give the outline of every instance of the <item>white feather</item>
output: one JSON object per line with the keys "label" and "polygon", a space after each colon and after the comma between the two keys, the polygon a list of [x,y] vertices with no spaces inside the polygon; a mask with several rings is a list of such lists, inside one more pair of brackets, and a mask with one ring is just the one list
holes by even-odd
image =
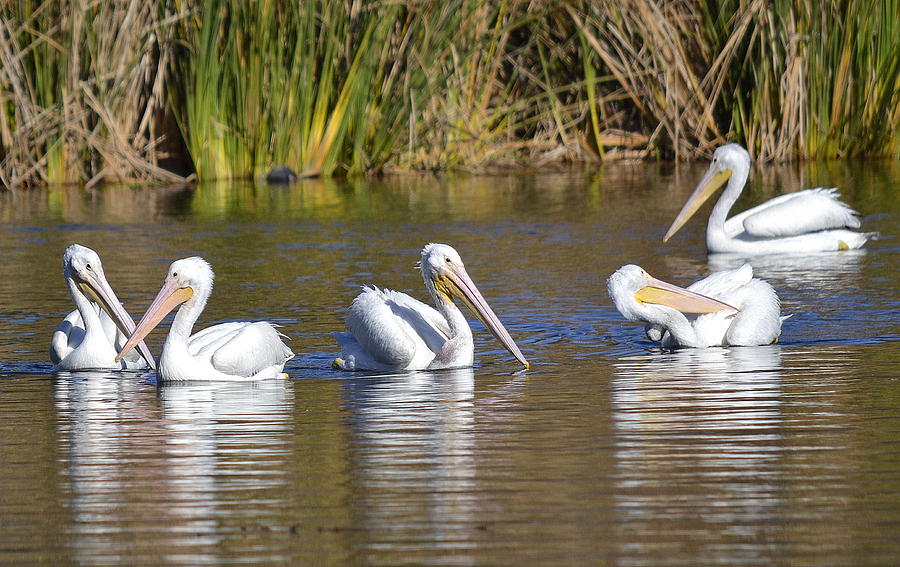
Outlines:
{"label": "white feather", "polygon": [[229,322],[212,326],[190,335],[191,329],[202,312],[211,293],[214,276],[211,267],[201,258],[193,257],[172,262],[164,286],[138,325],[135,333],[149,333],[155,324],[151,322],[164,317],[163,302],[177,290],[192,289],[191,296],[179,306],[163,348],[157,374],[160,381],[239,380],[258,380],[282,376],[284,365],[294,354],[283,342],[282,336],[270,322]]}
{"label": "white feather", "polygon": [[125,341],[125,335],[108,312],[82,291],[88,287],[96,297],[102,297],[115,312],[126,332],[133,330],[134,324],[107,281],[99,255],[89,248],[74,243],[66,249],[63,258],[63,270],[65,280],[76,309],[66,316],[51,336],[49,354],[56,370],[113,369],[142,369],[155,362],[143,342],[138,346],[148,358],[146,359],[136,350],[117,362],[116,353]]}
{"label": "white feather", "polygon": [[712,187],[710,181],[723,175],[728,175],[728,183],[710,215],[706,235],[707,248],[710,253],[739,253],[744,255],[835,251],[861,248],[875,234],[854,232],[860,225],[857,213],[838,198],[837,190],[833,188],[809,189],[776,197],[730,218],[726,218],[743,190],[750,171],[750,156],[739,144],[728,144],[717,149],[706,174],[667,232],[666,239],[676,232],[710,194],[703,187]]}
{"label": "white feather", "polygon": [[688,286],[688,290],[723,302],[735,307],[738,311],[726,310],[697,315],[687,315],[671,307],[638,301],[634,296],[652,279],[641,267],[630,265],[621,268],[608,279],[609,293],[616,307],[627,319],[647,323],[647,336],[653,340],[661,340],[666,347],[750,346],[772,344],[781,334],[780,302],[773,288],[766,282],[752,277],[752,266],[746,264],[737,269],[717,272]]}
{"label": "white feather", "polygon": [[[467,304],[473,308],[488,328],[520,362],[528,366],[521,353],[468,276],[459,255],[452,247],[442,244],[429,244],[422,251],[420,265],[425,285],[437,308],[431,307],[401,292],[367,286],[352,302],[346,320],[346,332],[334,334],[342,349],[341,357],[334,360],[334,367],[345,370],[413,370],[469,367],[474,362],[474,344],[471,330],[465,318],[448,293],[464,298]],[[439,292],[436,283],[440,278],[444,290]]]}

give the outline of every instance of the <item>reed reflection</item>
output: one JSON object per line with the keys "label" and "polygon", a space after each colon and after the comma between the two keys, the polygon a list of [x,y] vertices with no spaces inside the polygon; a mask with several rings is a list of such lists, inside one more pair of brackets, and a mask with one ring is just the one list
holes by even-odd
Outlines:
{"label": "reed reflection", "polygon": [[464,548],[480,506],[475,488],[475,440],[474,371],[470,368],[350,378],[344,381],[345,403],[349,416],[355,492],[361,496],[354,512],[358,517],[355,523],[369,539],[364,546],[371,551],[388,548],[393,552],[443,549],[453,551],[456,563],[468,561]]}
{"label": "reed reflection", "polygon": [[[229,523],[239,524],[260,511],[243,503],[283,489],[286,474],[282,462],[290,429],[292,391],[284,382],[176,384],[160,387],[116,373],[81,372],[74,374],[61,373],[54,385],[61,437],[68,463],[66,467],[73,515],[72,546],[81,563],[94,563],[117,558],[156,557],[156,547],[167,549],[172,559],[168,563],[199,564],[220,562],[218,548]],[[133,544],[134,532],[142,532],[142,544]]]}
{"label": "reed reflection", "polygon": [[782,436],[782,367],[780,346],[736,348],[684,349],[673,352],[626,358],[616,362],[612,396],[617,450],[616,497],[620,530],[647,536],[646,549],[657,551],[677,539],[689,537],[700,544],[707,540],[713,546],[720,531],[739,524],[758,530],[777,517],[782,498],[784,440]]}

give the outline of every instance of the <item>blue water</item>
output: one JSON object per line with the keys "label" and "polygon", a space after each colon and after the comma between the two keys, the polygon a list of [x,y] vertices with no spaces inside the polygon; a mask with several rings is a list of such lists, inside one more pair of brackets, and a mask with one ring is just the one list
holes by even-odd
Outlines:
{"label": "blue water", "polygon": [[[754,273],[774,285],[787,316],[779,344],[764,347],[663,351],[617,313],[606,296],[606,278],[622,264],[637,263],[659,278],[683,285],[746,259],[705,255],[702,220],[695,219],[667,245],[659,240],[703,171],[646,164],[606,167],[601,172],[499,177],[408,178],[349,182],[308,181],[290,188],[223,184],[189,188],[74,188],[0,194],[0,251],[6,274],[0,281],[0,396],[0,564],[356,564],[891,565],[900,554],[900,391],[896,349],[900,331],[898,164],[877,163],[805,170],[796,166],[760,169],[739,208],[771,196],[773,179],[791,187],[838,184],[849,203],[861,212],[865,230],[883,234],[861,251],[812,256],[753,258]],[[290,379],[248,384],[157,384],[153,372],[53,373],[47,353],[50,333],[71,307],[61,276],[61,251],[75,241],[99,251],[108,278],[132,315],[140,316],[157,292],[171,260],[197,254],[212,262],[218,280],[200,326],[236,319],[267,319],[280,324],[297,356],[285,366]],[[340,373],[329,366],[339,351],[331,333],[342,329],[344,312],[363,283],[389,287],[426,299],[416,261],[424,243],[449,242],[460,252],[470,274],[533,366],[526,372],[475,320],[476,364],[472,370],[409,373]],[[147,340],[157,355],[166,323]]]}

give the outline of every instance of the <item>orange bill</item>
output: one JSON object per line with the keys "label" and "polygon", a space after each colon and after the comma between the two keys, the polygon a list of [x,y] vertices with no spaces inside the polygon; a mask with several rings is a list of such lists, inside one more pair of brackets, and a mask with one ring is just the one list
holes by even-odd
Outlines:
{"label": "orange bill", "polygon": [[711,313],[729,310],[737,312],[737,308],[718,300],[651,277],[648,285],[635,292],[635,299],[641,302],[667,306],[684,313]]}

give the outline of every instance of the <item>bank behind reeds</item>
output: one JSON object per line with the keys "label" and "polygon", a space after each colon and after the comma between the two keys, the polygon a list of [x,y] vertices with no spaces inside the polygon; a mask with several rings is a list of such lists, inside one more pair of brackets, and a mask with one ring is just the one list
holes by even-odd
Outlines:
{"label": "bank behind reeds", "polygon": [[726,140],[741,141],[761,160],[900,155],[900,1],[776,0],[561,2],[478,1],[318,2],[195,0],[81,2],[70,0],[49,3],[23,0],[0,5],[0,183],[9,188],[46,183],[96,183],[112,180],[172,181],[194,174],[201,179],[259,176],[275,164],[285,164],[306,175],[349,175],[388,170],[480,170],[554,162],[634,158],[694,158]]}

